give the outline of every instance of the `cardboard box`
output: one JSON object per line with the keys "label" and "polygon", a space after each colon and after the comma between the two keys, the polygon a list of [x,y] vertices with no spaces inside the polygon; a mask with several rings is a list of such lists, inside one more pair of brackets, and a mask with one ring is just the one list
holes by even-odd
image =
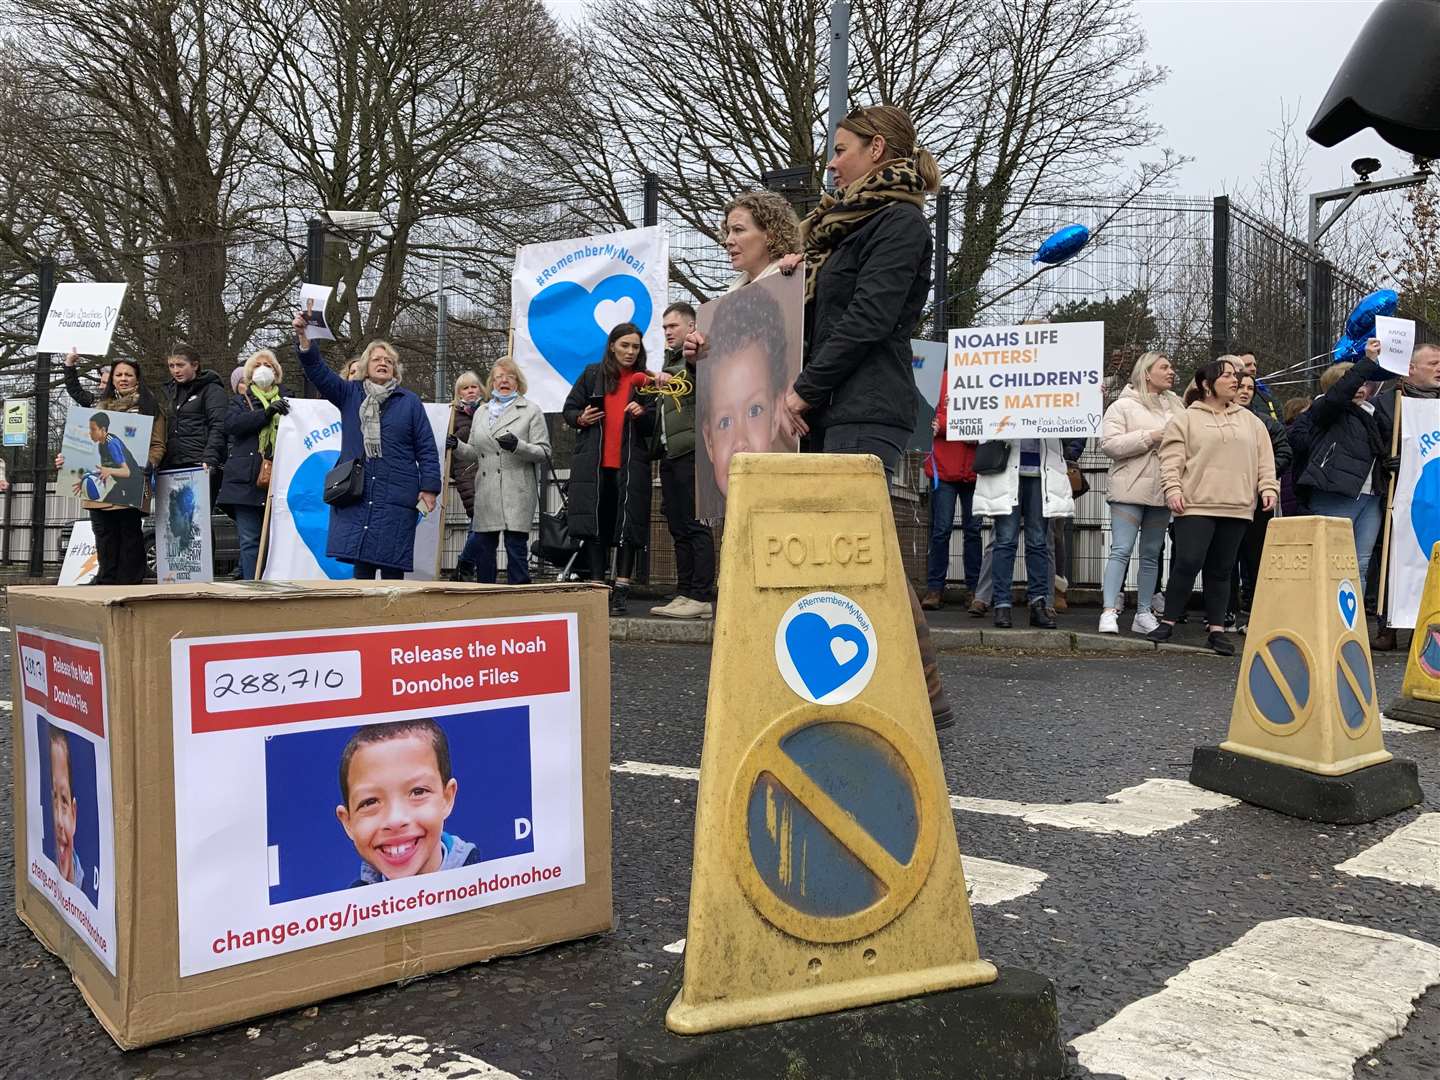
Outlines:
{"label": "cardboard box", "polygon": [[612,927],[609,767],[609,639],[604,590],[593,586],[482,587],[420,582],[316,582],[299,584],[10,589],[15,681],[13,718],[17,914],[64,961],[89,1004],[119,1045],[133,1048],[370,987],[606,931]]}

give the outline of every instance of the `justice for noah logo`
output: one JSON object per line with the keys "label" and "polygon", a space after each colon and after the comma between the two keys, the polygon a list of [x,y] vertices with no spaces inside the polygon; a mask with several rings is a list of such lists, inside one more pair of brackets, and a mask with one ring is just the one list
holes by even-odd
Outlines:
{"label": "justice for noah logo", "polygon": [[873,625],[859,605],[843,595],[833,592],[815,592],[800,598],[786,610],[778,625],[775,640],[775,652],[778,668],[787,685],[804,700],[822,705],[837,705],[851,701],[863,691],[873,676],[877,655],[877,643]]}

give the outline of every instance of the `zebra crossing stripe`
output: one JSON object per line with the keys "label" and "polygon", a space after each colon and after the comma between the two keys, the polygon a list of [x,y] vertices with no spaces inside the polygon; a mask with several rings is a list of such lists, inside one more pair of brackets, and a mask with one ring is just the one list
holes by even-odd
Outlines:
{"label": "zebra crossing stripe", "polygon": [[434,1045],[419,1037],[376,1034],[366,1037],[354,1045],[328,1054],[324,1058],[271,1076],[268,1080],[414,1080],[417,1076],[443,1080],[520,1080],[514,1074],[502,1070],[482,1060],[446,1047]]}
{"label": "zebra crossing stripe", "polygon": [[1416,820],[1392,833],[1381,841],[1348,860],[1337,865],[1336,869],[1353,876],[1374,878],[1440,890],[1440,813],[1421,814]]}
{"label": "zebra crossing stripe", "polygon": [[[976,813],[1019,818],[1031,824],[1099,833],[1144,837],[1185,825],[1197,819],[1201,812],[1230,808],[1239,804],[1236,798],[1204,790],[1179,779],[1153,778],[1105,797],[1105,802],[1082,802],[1062,804],[1032,803],[954,795],[948,797],[952,809]],[[695,782],[699,779],[699,769],[645,762],[625,761],[610,766],[617,775],[660,777]]]}
{"label": "zebra crossing stripe", "polygon": [[1129,1080],[1168,1080],[1179,1077],[1224,1077],[1228,1080],[1273,1080],[1278,1077],[1303,1077],[1307,1080],[1352,1080],[1354,1060],[1404,1031],[1417,998],[1440,979],[1440,948],[1402,935],[1298,916],[1260,923],[1229,947],[1193,963],[1166,982],[1164,990],[1130,1004],[1096,1030],[1073,1041],[1081,1064],[1097,1074],[1117,1074]]}

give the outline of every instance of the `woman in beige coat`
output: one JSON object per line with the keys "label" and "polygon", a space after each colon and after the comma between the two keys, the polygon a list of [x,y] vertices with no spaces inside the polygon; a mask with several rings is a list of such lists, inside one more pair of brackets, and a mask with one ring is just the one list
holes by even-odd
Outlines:
{"label": "woman in beige coat", "polygon": [[1279,493],[1269,432],[1258,416],[1236,402],[1239,366],[1236,356],[1224,356],[1199,368],[1193,388],[1186,396],[1187,408],[1168,423],[1160,446],[1161,482],[1168,506],[1175,516],[1175,538],[1172,568],[1166,592],[1165,618],[1149,636],[1154,641],[1169,640],[1177,617],[1185,610],[1198,572],[1204,571],[1203,597],[1209,632],[1207,643],[1218,655],[1231,656],[1236,649],[1223,632],[1233,568],[1258,498],[1261,509],[1273,511]]}
{"label": "woman in beige coat", "polygon": [[538,468],[550,448],[546,418],[539,407],[525,399],[526,381],[516,362],[509,355],[494,362],[485,387],[487,400],[476,409],[466,442],[454,442],[453,449],[460,462],[475,462],[472,534],[476,537],[476,581],[495,584],[498,575],[497,553],[502,533],[507,557],[507,583],[530,584],[527,544],[538,500]]}
{"label": "woman in beige coat", "polygon": [[1146,352],[1137,359],[1129,382],[1104,414],[1099,448],[1110,460],[1107,496],[1111,513],[1111,543],[1102,581],[1103,608],[1098,626],[1101,633],[1118,633],[1118,610],[1132,552],[1139,540],[1139,571],[1137,587],[1137,612],[1130,628],[1137,633],[1150,633],[1159,623],[1151,610],[1170,513],[1161,487],[1159,449],[1166,423],[1185,407],[1172,389],[1177,374],[1170,360],[1158,352]]}

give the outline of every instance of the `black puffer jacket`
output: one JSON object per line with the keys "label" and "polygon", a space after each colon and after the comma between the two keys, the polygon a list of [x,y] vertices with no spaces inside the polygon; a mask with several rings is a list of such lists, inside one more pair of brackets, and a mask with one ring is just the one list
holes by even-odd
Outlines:
{"label": "black puffer jacket", "polygon": [[[586,367],[574,383],[563,408],[564,421],[578,432],[571,470],[567,496],[569,533],[578,539],[596,539],[600,533],[599,492],[603,453],[603,421],[582,429],[577,420],[591,396],[604,396],[605,380],[602,363],[595,363]],[[637,549],[647,547],[652,493],[650,460],[648,449],[655,422],[655,395],[639,396],[632,393],[631,401],[639,401],[646,411],[639,417],[626,415],[622,434],[619,484],[621,504],[615,516],[615,535],[601,538],[606,544],[625,543]]]}
{"label": "black puffer jacket", "polygon": [[1259,398],[1258,394],[1252,400],[1250,409],[1265,426],[1271,442],[1275,471],[1277,478],[1285,474],[1292,465],[1293,455],[1287,431],[1283,424],[1273,418],[1265,404]]}
{"label": "black puffer jacket", "polygon": [[218,468],[224,464],[227,438],[226,422],[231,396],[220,376],[210,370],[200,370],[193,379],[185,383],[167,381],[159,393],[170,414],[170,433],[162,469],[178,468],[203,464]]}
{"label": "black puffer jacket", "polygon": [[923,209],[910,203],[895,203],[873,214],[834,248],[819,272],[814,299],[806,308],[806,361],[794,391],[812,406],[812,426],[826,427],[848,423],[881,424],[912,431],[915,420],[915,393],[910,340],[929,295],[933,242]]}
{"label": "black puffer jacket", "polygon": [[[467,518],[474,518],[475,479],[479,460],[463,461],[458,454],[452,454],[450,460],[450,480],[461,499]],[[458,443],[468,443],[473,422],[478,408],[486,408],[486,403],[482,397],[474,406],[458,403],[454,407],[453,434]]]}
{"label": "black puffer jacket", "polygon": [[1310,492],[1319,491],[1356,499],[1368,477],[1373,493],[1383,493],[1386,476],[1383,465],[1387,450],[1376,415],[1353,401],[1355,394],[1365,382],[1374,380],[1384,371],[1377,362],[1367,359],[1357,363],[1324,394],[1315,400],[1303,418],[1308,455],[1296,476],[1297,495],[1306,503]]}

